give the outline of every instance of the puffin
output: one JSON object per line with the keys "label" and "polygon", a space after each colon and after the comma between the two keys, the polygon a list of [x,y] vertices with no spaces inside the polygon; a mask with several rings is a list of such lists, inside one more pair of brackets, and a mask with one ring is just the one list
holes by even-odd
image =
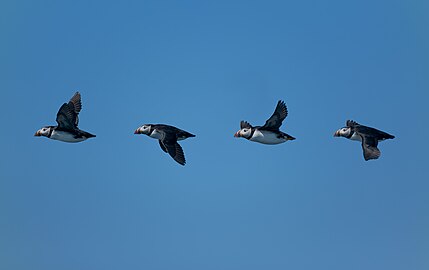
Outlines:
{"label": "puffin", "polygon": [[388,139],[393,139],[396,137],[392,135],[374,128],[362,125],[352,120],[346,120],[346,126],[338,130],[334,133],[334,137],[344,137],[351,140],[360,141],[362,145],[364,159],[366,161],[379,158],[381,154],[380,150],[377,147],[379,142]]}
{"label": "puffin", "polygon": [[57,140],[70,143],[74,143],[81,142],[90,138],[97,136],[87,132],[79,129],[78,126],[79,119],[78,115],[82,108],[81,97],[80,93],[76,92],[73,96],[68,103],[64,103],[60,108],[57,114],[56,118],[57,126],[45,126],[38,130],[34,135],[39,137],[44,136],[50,139]]}
{"label": "puffin", "polygon": [[283,100],[279,100],[276,107],[274,112],[271,117],[267,120],[263,126],[253,126],[246,121],[240,121],[240,129],[233,136],[238,138],[242,137],[250,141],[257,142],[262,144],[273,145],[280,144],[290,140],[295,140],[295,138],[279,130],[280,126],[281,126],[283,121],[288,115],[288,110]]}
{"label": "puffin", "polygon": [[173,126],[162,124],[144,124],[135,130],[134,134],[144,134],[152,138],[157,139],[161,148],[164,152],[169,154],[176,162],[183,166],[187,163],[185,157],[182,147],[179,145],[178,141],[186,139],[191,137],[195,137],[195,135],[183,130]]}

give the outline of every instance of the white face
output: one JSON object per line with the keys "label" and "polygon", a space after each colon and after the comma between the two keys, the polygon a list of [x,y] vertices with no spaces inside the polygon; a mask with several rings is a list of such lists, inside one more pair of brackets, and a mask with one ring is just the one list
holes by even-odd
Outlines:
{"label": "white face", "polygon": [[250,138],[251,134],[251,129],[248,128],[244,128],[236,132],[235,137],[239,137]]}
{"label": "white face", "polygon": [[150,133],[151,127],[150,125],[144,125],[140,127],[136,130],[135,134],[144,134],[148,135]]}
{"label": "white face", "polygon": [[50,130],[50,128],[48,127],[44,127],[40,129],[35,133],[35,136],[49,136]]}
{"label": "white face", "polygon": [[337,136],[348,137],[350,135],[351,131],[352,130],[348,127],[344,127],[336,131],[335,135]]}

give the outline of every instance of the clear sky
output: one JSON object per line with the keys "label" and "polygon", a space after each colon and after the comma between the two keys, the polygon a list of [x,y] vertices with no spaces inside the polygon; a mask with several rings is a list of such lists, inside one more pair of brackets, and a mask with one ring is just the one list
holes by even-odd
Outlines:
{"label": "clear sky", "polygon": [[[183,269],[188,270],[277,269],[376,270],[429,269],[429,183],[428,166],[429,30],[429,1],[383,1],[186,1],[31,1],[5,0],[0,2],[0,86],[2,101],[0,117],[2,128],[0,146],[0,269],[37,270]],[[77,145],[32,136],[43,125],[54,125],[59,106],[70,99],[76,90],[81,92],[83,105],[79,127],[98,136]],[[259,126],[271,115],[279,98],[286,102],[290,113],[280,129],[298,139],[279,145],[262,145],[233,137],[242,119]],[[145,123],[166,123],[198,135],[181,143],[188,162],[183,168],[161,151],[157,141],[143,135],[134,135],[133,130]],[[382,154],[379,160],[364,162],[360,143],[333,137],[334,131],[343,126],[348,118],[395,135],[395,139],[379,143]]]}

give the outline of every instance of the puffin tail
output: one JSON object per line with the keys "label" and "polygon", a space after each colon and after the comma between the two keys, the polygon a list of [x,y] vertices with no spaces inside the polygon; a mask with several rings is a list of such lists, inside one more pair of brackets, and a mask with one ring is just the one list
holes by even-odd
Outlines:
{"label": "puffin tail", "polygon": [[295,140],[296,138],[285,133],[284,132],[284,137],[288,140]]}
{"label": "puffin tail", "polygon": [[96,137],[97,136],[88,132],[84,132],[84,136],[88,138]]}
{"label": "puffin tail", "polygon": [[382,135],[383,139],[382,137],[383,140],[388,139],[393,139],[396,137],[392,135],[385,132],[384,131]]}

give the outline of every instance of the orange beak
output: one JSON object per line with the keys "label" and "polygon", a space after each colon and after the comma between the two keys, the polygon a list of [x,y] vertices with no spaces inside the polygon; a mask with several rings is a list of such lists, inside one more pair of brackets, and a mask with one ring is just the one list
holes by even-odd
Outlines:
{"label": "orange beak", "polygon": [[41,134],[39,130],[33,135],[36,136],[41,136]]}
{"label": "orange beak", "polygon": [[334,133],[334,137],[339,137],[340,135],[338,130]]}
{"label": "orange beak", "polygon": [[140,134],[139,128],[138,130],[137,128],[134,132],[134,134]]}
{"label": "orange beak", "polygon": [[240,134],[238,130],[234,135],[234,137],[238,137],[237,138],[242,136]]}

